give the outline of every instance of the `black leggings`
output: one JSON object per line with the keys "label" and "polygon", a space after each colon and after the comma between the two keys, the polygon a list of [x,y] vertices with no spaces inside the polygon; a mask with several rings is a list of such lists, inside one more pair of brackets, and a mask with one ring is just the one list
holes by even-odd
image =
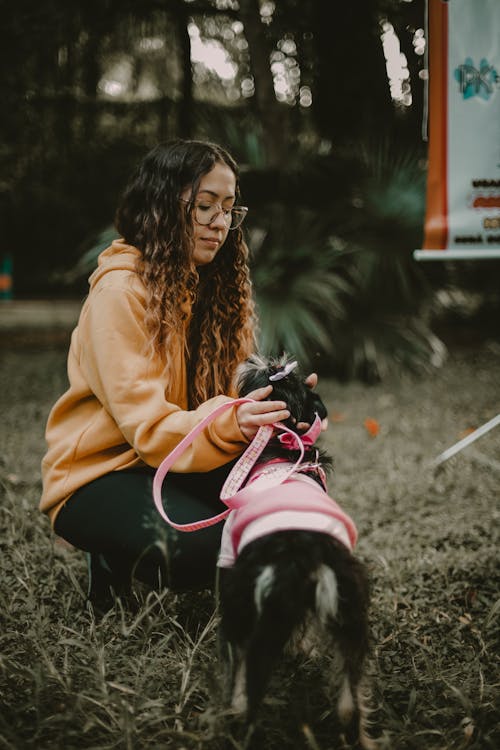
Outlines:
{"label": "black leggings", "polygon": [[[156,588],[166,586],[178,591],[211,587],[214,582],[216,564],[223,524],[219,523],[196,532],[180,532],[167,525],[154,506],[152,491],[153,469],[143,468],[110,473],[89,483],[74,493],[59,512],[55,522],[55,532],[75,547],[90,553],[95,567],[94,578],[99,571],[98,558],[109,574],[111,587],[117,592],[128,590],[133,577]],[[207,473],[183,474],[170,473],[163,482],[162,494],[164,506],[172,520],[181,523],[191,522],[217,514],[226,507],[219,499],[221,488],[235,461]],[[99,581],[94,581],[95,586],[99,587]]]}

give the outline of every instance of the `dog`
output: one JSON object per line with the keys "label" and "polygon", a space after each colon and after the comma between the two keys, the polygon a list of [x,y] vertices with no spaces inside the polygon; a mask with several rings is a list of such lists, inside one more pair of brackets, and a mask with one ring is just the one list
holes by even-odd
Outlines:
{"label": "dog", "polygon": [[[240,396],[273,382],[272,400],[285,400],[291,416],[284,424],[288,431],[281,437],[275,431],[244,486],[250,493],[255,480],[255,493],[242,508],[232,511],[225,524],[217,571],[217,600],[219,616],[219,643],[230,713],[244,717],[249,724],[254,723],[275,669],[287,650],[317,659],[319,664],[330,665],[336,655],[337,669],[327,668],[326,687],[337,696],[336,710],[346,739],[365,748],[375,748],[365,729],[364,668],[369,646],[369,584],[366,568],[350,549],[355,540],[356,531],[351,519],[327,496],[325,474],[331,463],[331,458],[313,444],[327,412],[322,400],[306,383],[295,362],[285,355],[276,359],[253,356],[237,370],[237,390]],[[300,445],[294,434],[302,434],[304,453],[296,472],[284,484],[258,489],[258,479],[269,479],[269,472],[288,470],[300,457]],[[238,514],[251,512],[248,525],[233,535],[239,523]],[[288,493],[276,510],[271,499],[286,486]],[[309,491],[317,500],[314,513],[309,513]],[[321,502],[332,505],[334,513],[323,513]],[[315,434],[311,439],[311,428],[304,429],[302,423],[315,424]]]}

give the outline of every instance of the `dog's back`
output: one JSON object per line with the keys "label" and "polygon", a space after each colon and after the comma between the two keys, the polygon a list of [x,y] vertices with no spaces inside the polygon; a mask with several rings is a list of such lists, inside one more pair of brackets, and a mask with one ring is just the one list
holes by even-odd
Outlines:
{"label": "dog's back", "polygon": [[[235,651],[232,656],[239,664],[235,671],[232,692],[233,707],[240,711],[246,710],[249,717],[253,717],[263,697],[274,667],[288,645],[305,652],[320,649],[328,659],[337,652],[358,682],[368,642],[367,624],[368,586],[363,567],[342,544],[326,534],[297,530],[287,530],[266,536],[251,543],[243,549],[233,567],[221,569],[219,573],[219,589],[222,637]],[[340,600],[342,604],[341,618],[338,617]]]}

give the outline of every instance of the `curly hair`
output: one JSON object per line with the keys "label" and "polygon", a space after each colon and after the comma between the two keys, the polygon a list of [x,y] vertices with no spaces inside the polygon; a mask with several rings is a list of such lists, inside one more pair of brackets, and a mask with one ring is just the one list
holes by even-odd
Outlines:
{"label": "curly hair", "polygon": [[202,178],[218,163],[227,165],[235,174],[238,197],[238,168],[231,156],[218,145],[208,142],[180,139],[155,146],[138,166],[125,191],[115,216],[115,225],[125,242],[138,248],[143,255],[137,269],[147,292],[145,323],[150,334],[151,350],[163,359],[166,379],[176,379],[172,359],[168,354],[175,340],[179,340],[186,356],[188,372],[188,402],[191,409],[213,396],[231,392],[234,369],[254,351],[256,322],[248,264],[248,249],[239,228],[229,232],[223,246],[213,261],[198,270],[193,261],[193,239],[190,211],[180,210],[179,198],[188,185],[195,196]]}

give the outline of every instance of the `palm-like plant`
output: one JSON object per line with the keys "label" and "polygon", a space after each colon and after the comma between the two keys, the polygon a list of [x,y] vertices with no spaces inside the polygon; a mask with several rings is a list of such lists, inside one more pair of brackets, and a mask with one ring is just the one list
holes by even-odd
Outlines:
{"label": "palm-like plant", "polygon": [[86,282],[88,277],[96,267],[99,254],[110,245],[117,236],[117,232],[113,225],[110,224],[88,237],[82,244],[80,248],[81,254],[74,265],[63,271],[57,271],[54,275],[54,280],[61,282],[65,285],[70,286],[77,284]]}
{"label": "palm-like plant", "polygon": [[355,190],[350,210],[346,208],[347,224],[336,228],[352,250],[349,270],[353,281],[352,292],[345,301],[348,324],[339,323],[335,329],[336,344],[331,362],[332,368],[348,377],[359,376],[367,380],[381,379],[393,364],[402,364],[406,369],[419,370],[439,366],[445,357],[445,348],[425,322],[425,310],[433,292],[424,274],[413,258],[412,252],[421,242],[425,201],[425,172],[419,155],[412,150],[399,153],[387,145],[375,147],[360,146],[359,152],[365,173]]}
{"label": "palm-like plant", "polygon": [[336,321],[344,319],[344,307],[342,299],[350,294],[350,282],[343,270],[344,250],[329,239],[329,219],[319,219],[316,213],[290,205],[274,204],[259,214],[259,225],[249,229],[249,237],[252,254],[252,273],[260,322],[259,343],[263,354],[274,354],[284,351],[291,352],[305,364],[317,366],[320,360],[333,352],[331,330]]}
{"label": "palm-like plant", "polygon": [[[287,350],[329,374],[347,378],[358,377],[366,381],[378,381],[395,365],[416,371],[441,365],[446,349],[425,322],[425,309],[433,291],[411,253],[421,242],[425,197],[425,171],[415,150],[399,153],[391,146],[359,145],[331,161],[311,163],[302,170],[302,182],[317,185],[317,195],[321,196],[321,208],[302,209],[290,204],[276,203],[258,212],[258,224],[250,229],[250,243],[253,250],[253,275],[261,323],[260,342],[265,353]],[[343,175],[341,191],[334,177],[335,173]]]}

